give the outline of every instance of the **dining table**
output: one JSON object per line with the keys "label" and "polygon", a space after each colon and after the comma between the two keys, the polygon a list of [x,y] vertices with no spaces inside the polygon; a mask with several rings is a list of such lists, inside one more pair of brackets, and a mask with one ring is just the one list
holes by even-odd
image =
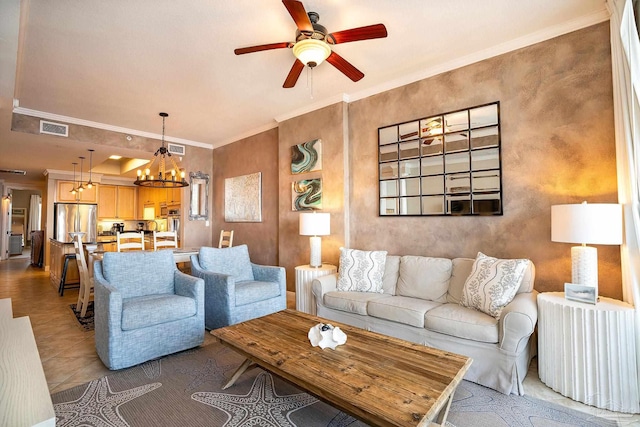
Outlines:
{"label": "dining table", "polygon": [[[172,251],[176,263],[181,271],[186,272],[190,272],[190,268],[180,264],[190,263],[190,259],[191,255],[197,255],[199,252],[199,248],[167,248],[158,250],[163,251]],[[91,277],[93,277],[93,265],[94,261],[102,260],[104,253],[109,252],[99,249],[88,251],[89,271]]]}

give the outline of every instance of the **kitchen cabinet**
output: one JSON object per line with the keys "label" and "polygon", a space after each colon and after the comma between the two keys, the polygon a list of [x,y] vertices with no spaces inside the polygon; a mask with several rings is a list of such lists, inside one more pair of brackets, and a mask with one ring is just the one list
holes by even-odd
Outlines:
{"label": "kitchen cabinet", "polygon": [[[57,189],[56,202],[76,202],[76,194],[72,194],[70,191],[75,187],[76,183],[68,181],[58,181]],[[79,201],[86,203],[96,203],[97,197],[96,184],[90,189],[86,188],[81,192],[79,194]]]}
{"label": "kitchen cabinet", "polygon": [[139,187],[138,190],[138,199],[139,203],[138,212],[138,218],[143,218],[144,208],[146,206],[153,206],[157,217],[161,215],[161,207],[164,206],[179,207],[181,203],[181,196],[182,188],[161,188]]}
{"label": "kitchen cabinet", "polygon": [[[75,254],[75,249],[73,243],[63,243],[53,239],[50,239],[50,261],[49,265],[50,271],[50,280],[55,289],[58,289],[60,282],[64,265],[65,254]],[[68,283],[79,282],[79,274],[75,258],[69,261],[65,282]]]}
{"label": "kitchen cabinet", "polygon": [[166,202],[168,206],[180,205],[181,201],[181,193],[183,188],[179,187],[181,188],[172,188],[167,190],[167,200]]}
{"label": "kitchen cabinet", "polygon": [[98,193],[98,214],[99,218],[111,219],[132,220],[137,219],[136,204],[136,188],[127,186],[100,185]]}

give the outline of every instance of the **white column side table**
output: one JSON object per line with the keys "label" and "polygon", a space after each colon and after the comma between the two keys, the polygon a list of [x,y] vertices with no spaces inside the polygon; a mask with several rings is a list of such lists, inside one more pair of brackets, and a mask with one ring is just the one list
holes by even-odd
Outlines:
{"label": "white column side table", "polygon": [[602,296],[596,305],[566,300],[563,292],[539,293],[537,298],[539,314],[538,331],[538,370],[541,381],[557,392],[572,399],[600,408],[627,413],[636,413],[640,411],[636,357],[634,308],[628,304]]}
{"label": "white column side table", "polygon": [[322,266],[317,268],[306,265],[295,267],[296,275],[296,309],[303,312],[314,315],[316,314],[316,308],[315,299],[312,292],[312,283],[315,278],[335,273],[337,272],[337,267],[329,264],[323,264]]}

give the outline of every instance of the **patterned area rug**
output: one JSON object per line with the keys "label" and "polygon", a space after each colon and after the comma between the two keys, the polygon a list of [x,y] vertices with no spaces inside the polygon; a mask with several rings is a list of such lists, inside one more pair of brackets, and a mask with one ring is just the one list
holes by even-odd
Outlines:
{"label": "patterned area rug", "polygon": [[[244,359],[221,344],[213,343],[206,346],[145,363],[52,395],[56,417],[56,426],[157,426],[298,427],[361,427],[366,425],[309,395],[277,377],[257,368],[245,372],[233,387],[223,391],[221,387]],[[582,413],[525,397],[507,396],[466,381],[459,386],[453,402],[447,427],[549,426],[611,426],[616,425]]]}
{"label": "patterned area rug", "polygon": [[90,301],[88,304],[86,314],[85,312],[85,317],[81,317],[81,311],[76,310],[76,304],[71,304],[70,307],[73,314],[77,321],[80,328],[85,331],[90,331],[94,330],[94,302]]}

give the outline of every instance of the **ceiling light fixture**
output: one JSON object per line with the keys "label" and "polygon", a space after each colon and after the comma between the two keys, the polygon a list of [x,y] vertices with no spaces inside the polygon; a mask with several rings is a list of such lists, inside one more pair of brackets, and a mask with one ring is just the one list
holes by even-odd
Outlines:
{"label": "ceiling light fixture", "polygon": [[331,50],[328,44],[323,41],[314,39],[304,39],[297,42],[292,49],[294,56],[306,66],[313,68],[319,65],[331,55]]}
{"label": "ceiling light fixture", "polygon": [[80,192],[84,191],[85,188],[83,183],[82,182],[82,176],[83,162],[85,158],[86,157],[80,156],[79,159],[81,160],[80,165],[80,180],[79,178],[78,184],[77,191]]}
{"label": "ceiling light fixture", "polygon": [[70,191],[71,194],[75,194],[77,193],[76,184],[76,165],[79,163],[75,162],[72,162],[73,166],[73,187]]}
{"label": "ceiling light fixture", "polygon": [[[165,119],[169,114],[162,112],[158,114],[162,117],[163,128],[162,129],[162,145],[154,154],[154,158],[144,171],[140,170],[137,171],[137,178],[134,184],[139,186],[168,188],[177,187],[185,187],[189,185],[185,180],[186,173],[184,168],[179,168],[177,164],[168,150],[165,145]],[[159,160],[157,175],[151,175],[151,169],[156,161]],[[167,158],[173,168],[168,171],[166,169],[166,164]]]}
{"label": "ceiling light fixture", "polygon": [[90,149],[87,150],[90,152],[90,166],[89,170],[90,176],[89,180],[87,183],[87,188],[90,189],[91,189],[93,185],[92,178],[92,153],[96,150]]}

